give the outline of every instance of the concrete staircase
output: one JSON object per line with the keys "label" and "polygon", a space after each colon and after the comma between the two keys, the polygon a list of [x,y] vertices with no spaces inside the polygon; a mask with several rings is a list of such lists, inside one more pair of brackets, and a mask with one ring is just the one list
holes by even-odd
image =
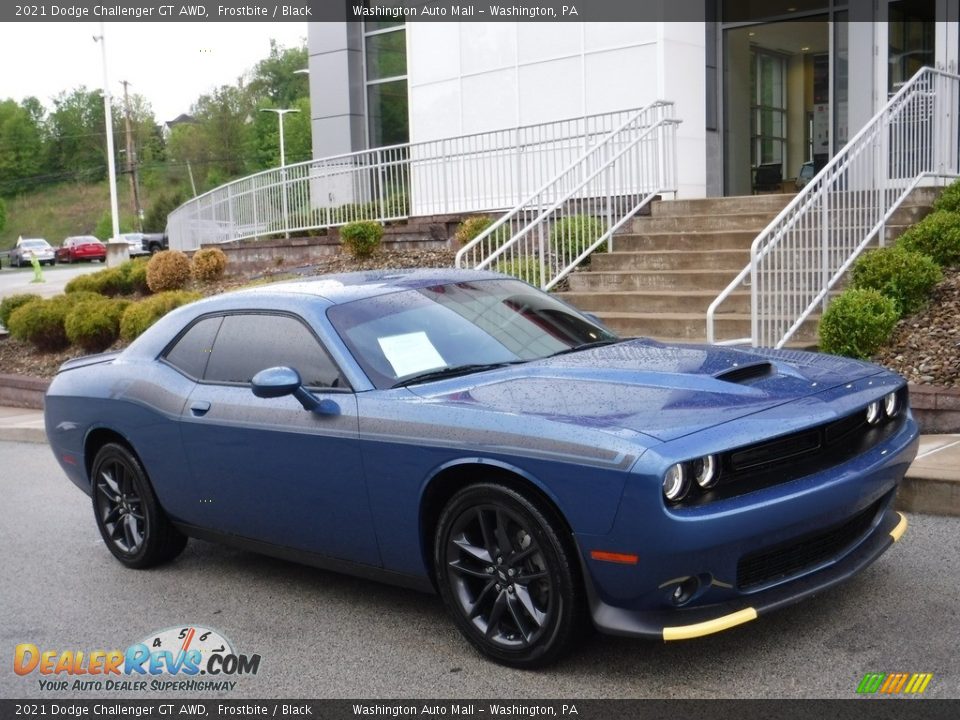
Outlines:
{"label": "concrete staircase", "polygon": [[[706,312],[710,303],[749,261],[749,249],[754,238],[793,198],[789,193],[752,196],[654,202],[650,216],[635,218],[628,232],[614,236],[613,252],[593,254],[589,267],[569,275],[569,291],[558,295],[580,309],[596,314],[612,329],[626,336],[649,336],[666,341],[705,342]],[[750,289],[736,291],[719,310],[717,331],[720,338],[747,337],[750,333]],[[916,190],[897,212],[886,229],[889,241],[927,213],[937,191]],[[813,317],[797,332],[791,346],[815,346],[817,318]]]}

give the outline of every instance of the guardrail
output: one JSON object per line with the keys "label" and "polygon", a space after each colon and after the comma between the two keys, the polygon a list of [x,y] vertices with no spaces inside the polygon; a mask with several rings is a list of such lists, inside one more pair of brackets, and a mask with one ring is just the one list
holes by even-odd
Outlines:
{"label": "guardrail", "polygon": [[723,340],[724,344],[750,343],[754,346],[784,346],[816,309],[825,309],[830,292],[867,246],[877,238],[883,245],[886,222],[915,187],[943,183],[958,176],[960,153],[958,145],[958,112],[960,108],[960,75],[924,67],[862,128],[752,242],[750,262],[713,302],[707,312],[707,342],[717,342],[715,325],[718,309],[735,290],[746,285],[751,289],[751,337]]}
{"label": "guardrail", "polygon": [[677,190],[676,128],[680,121],[672,117],[673,102],[657,101],[634,113],[561,172],[535,191],[460,250],[456,256],[457,267],[488,268],[511,274],[544,289],[551,289],[591,254],[605,245],[612,250],[613,234],[654,197]]}
{"label": "guardrail", "polygon": [[171,249],[191,250],[205,244],[323,229],[358,220],[394,221],[412,216],[470,213],[508,209],[553,177],[635,113],[634,109],[432,141],[378,148],[289,165],[255,174],[220,186],[181,205],[167,218]]}

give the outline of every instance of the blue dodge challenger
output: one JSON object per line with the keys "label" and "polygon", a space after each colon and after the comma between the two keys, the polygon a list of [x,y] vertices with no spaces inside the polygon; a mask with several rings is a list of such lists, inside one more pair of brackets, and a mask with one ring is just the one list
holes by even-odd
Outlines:
{"label": "blue dodge challenger", "polygon": [[70,479],[91,497],[96,522],[108,550],[126,567],[144,568],[176,558],[190,537],[216,541],[309,564],[438,592],[462,634],[484,655],[505,665],[536,668],[560,658],[587,619],[602,632],[672,641],[721,631],[842,582],[878,558],[906,529],[906,519],[892,508],[898,484],[917,451],[918,433],[901,377],[869,363],[803,352],[679,345],[618,337],[593,318],[517,280],[484,271],[425,270],[344,274],[244,290],[193,303],[166,316],[124,350],[64,363],[46,395],[46,429],[54,454]]}

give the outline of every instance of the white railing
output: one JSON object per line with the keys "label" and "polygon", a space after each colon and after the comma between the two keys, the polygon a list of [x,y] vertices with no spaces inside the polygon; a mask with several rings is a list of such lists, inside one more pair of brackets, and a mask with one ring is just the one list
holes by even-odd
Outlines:
{"label": "white railing", "polygon": [[414,216],[468,213],[508,209],[553,177],[637,111],[629,110],[419,143],[390,146],[299,163],[258,173],[229,183],[190,200],[170,214],[167,227],[171,247],[189,251],[203,244],[318,230],[358,220],[392,221]]}
{"label": "white railing", "polygon": [[677,191],[676,128],[680,121],[673,117],[673,102],[657,101],[634,113],[561,172],[540,187],[461,249],[456,254],[456,266],[495,270],[513,275],[544,289],[550,289],[606,242],[611,250],[614,233],[657,195]]}
{"label": "white railing", "polygon": [[960,76],[929,68],[921,69],[831,160],[752,243],[750,263],[710,305],[707,315],[707,341],[716,343],[717,310],[734,291],[748,285],[751,293],[751,337],[724,340],[724,344],[749,343],[755,346],[784,346],[815,311],[826,307],[830,293],[864,249],[876,239],[883,245],[886,222],[915,187],[943,183],[958,176],[960,161],[958,145],[958,111],[960,104]]}

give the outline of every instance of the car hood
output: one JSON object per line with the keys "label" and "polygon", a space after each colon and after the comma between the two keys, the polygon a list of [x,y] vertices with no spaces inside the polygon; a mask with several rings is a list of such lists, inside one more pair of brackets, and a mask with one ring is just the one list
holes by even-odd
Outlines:
{"label": "car hood", "polygon": [[742,349],[704,345],[666,345],[644,338],[439,382],[409,387],[415,394],[434,402],[468,404],[501,413],[534,416],[611,431],[628,430],[666,441],[768,409],[867,376],[886,372],[877,366],[846,358],[799,351],[760,349]]}

